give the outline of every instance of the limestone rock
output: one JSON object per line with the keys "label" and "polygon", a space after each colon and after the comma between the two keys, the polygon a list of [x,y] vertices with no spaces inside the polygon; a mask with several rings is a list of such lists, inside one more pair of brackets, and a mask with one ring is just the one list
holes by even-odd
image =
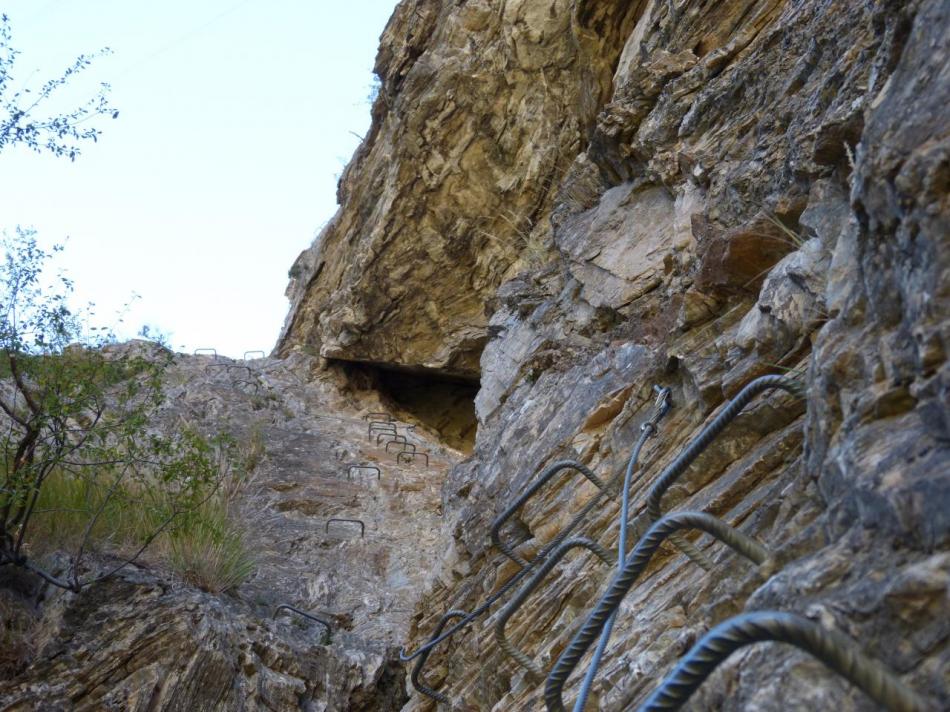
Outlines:
{"label": "limestone rock", "polygon": [[[288,292],[292,306],[277,352],[285,354],[296,347],[311,348],[325,357],[425,369],[476,379],[488,325],[483,305],[507,275],[521,266],[543,260],[551,244],[548,220],[557,183],[584,141],[584,132],[609,92],[613,58],[634,14],[622,3],[606,3],[599,9],[580,8],[570,1],[467,2],[459,6],[425,0],[402,2],[383,35],[375,70],[382,84],[373,108],[374,126],[340,180],[338,213],[293,267]],[[605,37],[593,28],[609,27]]]}
{"label": "limestone rock", "polygon": [[[381,709],[407,701],[404,711],[433,709],[434,701],[407,688],[392,663],[395,644],[416,648],[448,609],[473,610],[518,569],[492,547],[490,524],[550,463],[577,458],[608,482],[621,476],[642,426],[654,413],[655,384],[671,388],[673,406],[643,450],[631,490],[633,537],[650,525],[645,502],[656,477],[748,381],[770,372],[799,378],[803,396],[774,391],[756,398],[704,451],[662,499],[663,510],[706,510],[760,540],[771,556],[758,568],[709,538],[692,536],[715,564],[708,574],[670,547],[662,547],[623,603],[587,708],[610,712],[635,708],[706,630],[739,612],[768,609],[795,612],[842,632],[940,709],[950,708],[950,582],[947,571],[950,542],[950,365],[950,170],[950,8],[940,0],[605,0],[470,0],[458,3],[403,0],[384,34],[376,66],[382,82],[371,131],[339,182],[340,211],[291,270],[291,308],[277,354],[256,375],[264,392],[223,380],[181,390],[170,411],[214,423],[230,413],[238,430],[258,423],[275,447],[261,471],[262,498],[249,501],[248,519],[269,551],[268,578],[243,587],[243,602],[279,593],[335,616],[346,635],[316,650],[243,609],[225,623],[208,624],[221,603],[141,582],[144,611],[176,611],[195,602],[199,634],[173,633],[183,661],[214,639],[216,653],[159,689],[162,710],[199,675],[243,691],[251,679],[272,708]],[[773,644],[737,652],[701,686],[686,708],[697,710],[875,710],[865,695],[798,650]],[[420,401],[439,390],[435,376],[481,381],[473,404],[478,431],[464,461],[450,438],[465,439],[444,388],[427,420],[404,413],[433,457],[433,467],[396,468],[374,483],[342,480],[340,464],[387,457],[364,433],[358,415],[393,405],[379,370],[417,379]],[[511,593],[433,653],[426,678],[462,710],[539,710],[543,688],[496,647],[491,624]],[[509,622],[509,638],[548,669],[586,617],[613,574],[590,556],[562,561]],[[6,700],[35,688],[53,705],[69,695],[146,699],[158,674],[148,654],[128,653],[129,675],[95,684],[85,624],[63,636],[26,672],[0,689]],[[536,493],[501,532],[523,556],[534,556],[584,505],[593,504],[576,532],[611,548],[617,545],[619,501],[565,471]],[[328,517],[358,513],[369,518],[366,541],[320,530]],[[129,631],[108,634],[125,651],[148,630],[129,610]],[[578,673],[565,687],[569,701],[578,693]],[[257,659],[233,653],[250,640]],[[87,651],[78,662],[54,650]],[[238,635],[236,619],[258,627]]]}

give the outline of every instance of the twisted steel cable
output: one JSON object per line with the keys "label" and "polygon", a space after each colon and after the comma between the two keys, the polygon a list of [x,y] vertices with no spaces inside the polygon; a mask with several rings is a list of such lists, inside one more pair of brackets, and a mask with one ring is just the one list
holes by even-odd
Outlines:
{"label": "twisted steel cable", "polygon": [[[421,676],[423,668],[428,660],[432,652],[430,647],[420,656],[410,675],[410,679],[414,688],[421,693],[437,701],[447,705],[451,705],[449,698],[430,687],[423,681]],[[431,637],[430,640],[438,637],[448,622],[455,618],[465,617],[468,615],[465,611],[454,609],[444,614],[437,624]]]}
{"label": "twisted steel cable", "polygon": [[[647,508],[651,522],[656,522],[662,516],[661,501],[664,494],[692,463],[741,411],[753,398],[761,392],[777,388],[796,395],[801,393],[802,388],[800,382],[792,378],[780,375],[769,375],[755,379],[744,387],[728,404],[710,424],[700,432],[664,470],[657,479],[648,496]],[[675,533],[670,540],[685,554],[696,563],[706,570],[712,569],[712,564],[708,557],[680,533]]]}
{"label": "twisted steel cable", "polygon": [[713,536],[758,565],[768,558],[768,552],[759,542],[714,516],[700,512],[684,511],[667,515],[654,524],[644,535],[624,562],[623,569],[614,577],[607,590],[555,664],[547,678],[545,688],[545,701],[549,712],[565,712],[562,697],[563,686],[572,672],[634,584],[664,540],[676,532],[688,528],[699,529]]}
{"label": "twisted steel cable", "polygon": [[514,550],[501,540],[500,535],[501,527],[521,508],[524,503],[536,494],[538,490],[560,471],[569,468],[581,473],[587,479],[602,491],[606,489],[604,484],[591,470],[581,463],[573,460],[556,461],[549,467],[511,504],[496,518],[491,527],[490,536],[495,546],[511,560],[523,567],[528,566],[528,562],[517,554]]}
{"label": "twisted steel cable", "polygon": [[[618,551],[617,561],[618,571],[622,571],[627,550],[627,534],[629,517],[630,493],[634,470],[639,459],[640,453],[647,440],[655,434],[659,422],[671,408],[671,389],[654,385],[657,398],[653,414],[649,420],[641,425],[641,434],[633,449],[626,469],[622,491],[622,501],[619,522]],[[616,610],[606,622],[575,702],[573,712],[583,712],[603,655],[609,642],[616,616]]]}
{"label": "twisted steel cable", "polygon": [[543,547],[527,566],[521,569],[510,578],[493,594],[486,598],[483,604],[471,612],[463,619],[435,638],[426,643],[411,654],[407,655],[404,648],[399,651],[399,659],[404,662],[411,661],[450,637],[487,611],[494,603],[508,592],[532,570],[534,566],[540,563],[567,538],[570,534],[600,503],[620,476],[614,478],[587,503],[558,534],[550,543]]}
{"label": "twisted steel cable", "polygon": [[910,689],[879,663],[860,652],[854,642],[842,634],[826,629],[803,617],[787,613],[763,611],[743,614],[721,623],[706,634],[687,654],[640,708],[638,712],[659,712],[679,709],[718,665],[739,648],[759,642],[774,641],[791,644],[809,653],[859,688],[876,702],[891,712],[922,712],[935,709],[922,697]]}
{"label": "twisted steel cable", "polygon": [[543,671],[533,658],[525,653],[508,640],[505,631],[508,621],[521,607],[530,595],[543,581],[559,561],[571,550],[577,548],[585,548],[592,552],[604,563],[613,564],[614,555],[598,543],[586,537],[576,537],[566,541],[536,569],[534,576],[522,587],[516,595],[500,613],[495,625],[494,634],[496,641],[501,649],[519,664],[527,669],[538,679],[543,678]]}

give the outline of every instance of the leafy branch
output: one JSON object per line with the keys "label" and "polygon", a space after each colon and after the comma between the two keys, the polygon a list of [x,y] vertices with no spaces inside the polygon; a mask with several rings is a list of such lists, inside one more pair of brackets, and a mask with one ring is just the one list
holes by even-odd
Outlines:
{"label": "leafy branch", "polygon": [[120,113],[111,107],[108,100],[109,85],[102,82],[96,95],[75,109],[61,113],[42,114],[48,101],[67,83],[101,57],[111,53],[108,47],[91,54],[81,54],[59,75],[34,88],[24,86],[16,90],[12,89],[14,64],[20,52],[12,47],[12,33],[8,17],[4,13],[0,18],[0,152],[12,145],[21,144],[38,153],[47,151],[58,157],[66,157],[73,161],[80,153],[80,143],[90,140],[96,142],[102,131],[88,121],[109,115],[114,120]]}

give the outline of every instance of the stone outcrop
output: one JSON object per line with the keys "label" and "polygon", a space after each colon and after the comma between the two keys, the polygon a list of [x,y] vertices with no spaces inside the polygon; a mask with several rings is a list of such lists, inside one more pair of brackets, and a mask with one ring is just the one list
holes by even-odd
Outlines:
{"label": "stone outcrop", "polygon": [[[517,32],[534,27],[534,66],[560,62],[555,37],[571,37],[593,75],[544,73],[545,90],[561,99],[559,121],[579,128],[575,139],[557,144],[564,160],[530,225],[544,225],[544,251],[522,254],[466,297],[488,315],[476,408],[479,428],[473,456],[453,470],[444,493],[448,549],[418,608],[413,644],[421,644],[444,610],[473,608],[517,570],[487,541],[488,524],[546,465],[565,456],[580,459],[608,480],[623,469],[639,426],[651,412],[654,382],[673,388],[675,407],[645,451],[633,494],[637,533],[645,528],[645,497],[653,478],[743,384],[764,373],[790,373],[803,380],[804,398],[773,394],[756,399],[664,498],[664,507],[710,511],[762,540],[774,556],[759,570],[701,538],[717,568],[709,575],[672,550],[660,554],[623,605],[590,708],[625,710],[645,696],[705,629],[743,610],[774,609],[797,612],[848,635],[940,707],[948,704],[948,483],[947,333],[948,121],[939,109],[949,102],[948,19],[945,2],[799,0],[555,3],[526,1],[400,6],[379,55],[386,105],[378,105],[373,130],[341,184],[342,211],[298,266],[305,278],[290,283],[294,302],[282,348],[311,344],[330,357],[443,368],[447,358],[430,360],[386,337],[375,322],[432,313],[401,301],[394,310],[346,307],[368,302],[386,280],[351,288],[369,260],[384,259],[389,251],[365,248],[365,230],[344,250],[341,238],[393,208],[359,183],[375,175],[373,153],[386,145],[391,168],[412,151],[467,137],[456,122],[505,127],[494,139],[499,151],[536,150],[535,130],[550,114],[506,102],[510,85],[475,91],[462,116],[435,118],[428,101],[444,100],[446,83],[468,87],[467,60],[507,68],[520,51]],[[730,660],[694,697],[695,709],[873,709],[868,699],[803,654],[780,648],[754,648]],[[445,643],[430,663],[429,680],[465,710],[538,709],[539,684],[495,647],[490,616]],[[512,620],[508,634],[548,670],[611,576],[592,556],[562,564]],[[505,177],[462,162],[465,204],[434,192],[398,206],[414,219],[386,232],[389,250],[429,249],[433,213],[458,222],[522,205],[506,188],[533,174],[529,160],[495,164]],[[564,476],[540,491],[508,532],[530,557],[595,493],[588,482]],[[581,531],[608,547],[616,545],[617,502],[595,509]],[[427,273],[428,257],[399,282],[434,300],[442,288]],[[431,171],[422,156],[408,180],[385,194],[414,195]],[[491,245],[476,243],[466,266],[497,254]],[[424,69],[433,77],[422,101],[411,79]],[[429,353],[455,350],[459,340],[441,337]],[[352,218],[369,197],[375,212],[362,223]],[[365,314],[353,330],[336,315]],[[426,708],[432,700],[416,694],[407,708]],[[548,21],[570,27],[568,36],[549,32]],[[471,25],[472,12],[487,7],[486,21]],[[391,79],[396,56],[407,81]],[[466,26],[465,52],[452,32]],[[446,307],[439,318],[448,325],[458,313]],[[461,282],[449,280],[461,301]]]}
{"label": "stone outcrop", "polygon": [[[32,693],[49,705],[127,699],[150,709],[172,709],[206,678],[209,709],[233,709],[243,693],[249,709],[434,709],[433,701],[410,688],[394,647],[422,645],[444,611],[474,608],[518,571],[489,541],[490,523],[549,463],[577,458],[608,482],[619,477],[654,403],[654,383],[672,388],[673,407],[644,449],[631,492],[634,539],[649,526],[645,500],[655,478],[745,384],[766,373],[798,378],[802,393],[771,392],[755,399],[666,493],[662,509],[708,511],[760,540],[771,556],[757,567],[707,537],[689,536],[714,562],[708,573],[665,544],[623,604],[587,708],[610,712],[635,708],[707,629],[743,611],[787,610],[848,636],[941,710],[950,707],[950,369],[946,356],[950,337],[950,8],[940,0],[465,0],[403,0],[384,33],[376,68],[381,84],[370,131],[340,181],[338,213],[291,269],[291,309],[276,354],[258,370],[263,394],[233,383],[184,378],[174,408],[210,424],[230,414],[237,432],[263,432],[270,453],[245,512],[265,554],[262,576],[223,601],[139,570],[113,583],[165,625],[172,656],[150,652],[148,623],[111,600],[48,605],[50,639],[21,676],[0,686],[0,700],[17,706]],[[735,654],[702,685],[687,707],[698,710],[876,710],[867,696],[788,645],[758,645]],[[542,685],[496,646],[492,626],[510,593],[479,620],[440,646],[427,665],[427,680],[462,710],[540,710]],[[573,554],[560,563],[508,624],[508,637],[548,671],[613,575],[592,556]],[[540,490],[501,533],[528,559],[540,551],[598,492],[589,481],[563,474]],[[390,458],[366,440],[361,413],[402,408],[433,457],[432,467],[392,467],[380,481],[357,484],[341,476],[342,463]],[[314,630],[267,622],[267,608],[285,599],[335,619],[340,633],[320,646]],[[620,505],[615,494],[590,512],[577,532],[616,549]],[[369,518],[366,541],[326,535],[325,519],[359,512]],[[112,646],[123,667],[99,678],[96,645]],[[89,631],[96,615],[114,616],[128,625]],[[564,694],[573,701],[581,676],[573,675]]]}
{"label": "stone outcrop", "polygon": [[204,593],[152,574],[126,573],[91,588],[84,596],[61,595],[47,602],[41,634],[48,638],[26,674],[26,682],[0,687],[0,700],[4,710],[30,712],[37,710],[238,710],[312,709],[341,710],[395,710],[400,709],[402,672],[393,668],[385,649],[353,648],[342,654],[346,642],[316,645],[322,630],[259,619],[234,601]]}
{"label": "stone outcrop", "polygon": [[373,107],[373,126],[338,183],[339,212],[294,264],[287,293],[293,305],[278,347],[280,355],[304,347],[329,358],[431,370],[477,380],[487,327],[484,305],[506,276],[543,255],[551,242],[549,216],[559,180],[582,146],[585,134],[609,94],[612,64],[632,24],[633,12],[622,2],[584,9],[569,1],[500,3],[478,0],[457,5],[433,0],[410,0],[399,5],[383,35],[375,70],[382,83]]}

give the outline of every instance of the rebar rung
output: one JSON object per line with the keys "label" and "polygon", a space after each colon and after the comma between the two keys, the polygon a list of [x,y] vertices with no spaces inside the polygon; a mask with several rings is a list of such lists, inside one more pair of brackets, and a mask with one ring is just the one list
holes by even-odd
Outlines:
{"label": "rebar rung", "polygon": [[836,631],[828,630],[805,618],[790,613],[762,611],[748,613],[729,619],[709,631],[686,655],[640,708],[638,712],[657,712],[679,709],[718,666],[739,648],[759,642],[776,641],[793,645],[810,654],[863,691],[876,702],[892,712],[924,712],[938,709],[908,687],[878,662],[864,655],[853,641]]}

